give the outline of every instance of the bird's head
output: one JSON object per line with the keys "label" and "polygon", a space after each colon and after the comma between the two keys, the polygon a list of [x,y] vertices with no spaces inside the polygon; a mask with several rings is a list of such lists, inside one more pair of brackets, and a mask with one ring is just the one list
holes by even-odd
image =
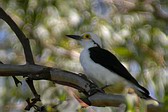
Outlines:
{"label": "bird's head", "polygon": [[83,34],[79,36],[80,35],[66,35],[66,36],[74,39],[79,41],[79,42],[82,46],[86,48],[94,47],[98,46],[96,47],[102,47],[102,43],[100,38],[95,34],[90,32],[87,32]]}

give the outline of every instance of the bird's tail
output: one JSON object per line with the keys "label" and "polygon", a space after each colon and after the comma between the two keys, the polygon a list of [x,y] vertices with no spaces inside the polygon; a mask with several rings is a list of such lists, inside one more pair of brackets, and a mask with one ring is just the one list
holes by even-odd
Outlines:
{"label": "bird's tail", "polygon": [[150,104],[158,105],[162,103],[157,100],[151,97],[149,91],[145,88],[140,85],[138,85],[138,89],[135,90],[135,91],[140,98],[144,99]]}
{"label": "bird's tail", "polygon": [[150,95],[149,91],[147,89],[140,85],[138,85],[138,89],[137,87],[136,92],[140,98],[147,99],[151,99],[152,97]]}

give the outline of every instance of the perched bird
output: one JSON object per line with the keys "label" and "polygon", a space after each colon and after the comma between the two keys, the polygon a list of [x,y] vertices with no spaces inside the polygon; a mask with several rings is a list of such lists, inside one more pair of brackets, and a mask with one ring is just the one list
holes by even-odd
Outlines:
{"label": "perched bird", "polygon": [[136,80],[128,71],[120,62],[116,57],[115,55],[114,55],[110,52],[109,51],[102,48],[102,44],[101,40],[97,35],[90,32],[88,32],[81,35],[82,36],[74,35],[65,35],[67,36],[74,39],[78,40],[79,42],[84,48],[80,55],[80,61],[85,73],[89,79],[99,86],[100,87],[107,87],[111,85],[116,86],[118,86],[118,84],[123,84],[134,89],[135,93],[140,97],[146,99],[151,99],[151,96],[149,95],[149,91],[138,83]]}

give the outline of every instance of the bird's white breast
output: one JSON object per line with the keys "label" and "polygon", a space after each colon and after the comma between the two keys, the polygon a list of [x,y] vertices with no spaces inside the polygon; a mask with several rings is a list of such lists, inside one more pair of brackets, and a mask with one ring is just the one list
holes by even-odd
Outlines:
{"label": "bird's white breast", "polygon": [[[99,86],[103,86],[112,84],[119,81],[123,81],[123,78],[110,71],[104,67],[96,63],[90,58],[90,54],[88,49],[84,49],[81,53],[80,57],[80,61],[85,73],[89,79],[90,79]],[[111,64],[113,64],[112,62]]]}

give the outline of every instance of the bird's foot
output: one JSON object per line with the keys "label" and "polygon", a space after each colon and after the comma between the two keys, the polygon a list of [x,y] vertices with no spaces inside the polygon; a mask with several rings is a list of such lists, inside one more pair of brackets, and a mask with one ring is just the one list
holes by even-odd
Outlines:
{"label": "bird's foot", "polygon": [[90,96],[94,95],[96,93],[101,92],[99,93],[104,93],[104,90],[103,90],[96,85],[92,83],[90,86],[90,90],[88,92]]}
{"label": "bird's foot", "polygon": [[109,87],[110,86],[112,85],[106,85],[100,88],[103,90],[104,90],[104,89]]}
{"label": "bird's foot", "polygon": [[[100,88],[89,79],[88,78],[85,74],[79,73],[80,76],[84,79],[89,80],[91,84],[89,85],[90,89],[86,94],[89,94],[87,95],[91,96],[96,93],[98,92],[105,93],[103,92],[105,91]],[[79,92],[81,92],[80,90]]]}
{"label": "bird's foot", "polygon": [[81,77],[87,80],[89,80],[86,75],[82,73],[78,73]]}

